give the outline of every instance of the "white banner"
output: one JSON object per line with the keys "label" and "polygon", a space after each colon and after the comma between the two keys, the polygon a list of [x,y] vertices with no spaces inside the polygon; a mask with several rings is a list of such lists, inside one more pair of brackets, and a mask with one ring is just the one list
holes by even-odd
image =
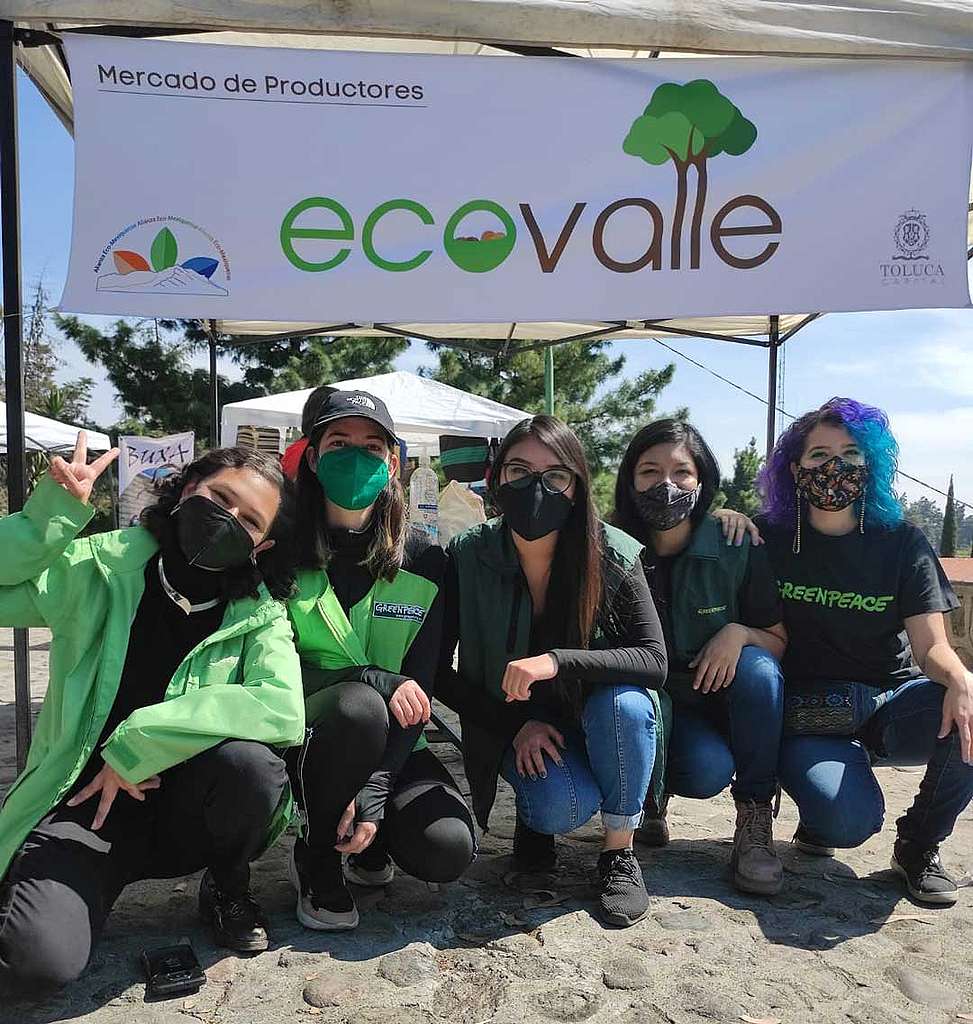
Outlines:
{"label": "white banner", "polygon": [[127,526],[137,519],[142,509],[156,501],[159,485],[171,476],[180,472],[194,460],[194,432],[187,432],[159,438],[120,436],[118,442],[120,452],[118,465],[119,479],[119,521],[121,526]]}
{"label": "white banner", "polygon": [[736,58],[649,60],[471,57],[328,52],[66,36],[76,107],[76,192],[70,268],[61,308],[84,313],[329,323],[637,320],[690,316],[968,306],[966,233],[973,112],[970,68],[958,62]]}

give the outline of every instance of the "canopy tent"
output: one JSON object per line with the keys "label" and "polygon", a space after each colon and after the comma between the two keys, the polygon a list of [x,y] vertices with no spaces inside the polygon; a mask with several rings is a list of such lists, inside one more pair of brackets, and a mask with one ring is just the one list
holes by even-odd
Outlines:
{"label": "canopy tent", "polygon": [[[80,428],[25,411],[25,428],[26,448],[31,451],[61,452],[73,450]],[[94,451],[108,451],[112,446],[109,437],[103,433],[86,430],[88,449]],[[3,418],[0,422],[0,455],[6,455],[7,448],[6,403],[0,401],[0,414]]]}
{"label": "canopy tent", "polygon": [[[527,55],[572,54],[582,58],[617,56],[653,58],[663,52],[936,60],[973,58],[973,0],[848,0],[841,4],[823,4],[818,0],[597,0],[367,0],[345,0],[340,4],[293,5],[284,0],[188,0],[182,3],[153,0],[134,8],[109,0],[0,0],[0,192],[2,196],[3,294],[9,430],[12,450],[9,478],[10,508],[19,508],[24,497],[19,209],[17,167],[16,66],[19,62],[68,129],[72,126],[71,86],[58,33],[66,29],[138,36],[171,36],[215,42],[293,47],[483,54],[502,52]],[[401,324],[246,324],[209,321],[212,435],[218,431],[217,358],[221,333],[259,338],[292,334],[386,334],[432,338],[467,348],[515,344],[521,339],[544,346],[579,337],[703,336],[768,347],[768,444],[774,439],[776,420],[776,372],[779,345],[818,315],[664,322],[646,320],[592,324],[407,325]],[[22,763],[29,737],[26,637],[17,637],[15,654],[18,715],[18,760]]]}
{"label": "canopy tent", "polygon": [[[388,407],[399,436],[412,451],[418,450],[431,456],[439,453],[439,436],[447,434],[463,436],[502,437],[517,423],[531,414],[409,372],[398,371],[370,377],[335,382],[333,386],[342,390],[364,390],[382,399]],[[247,425],[277,428],[283,434],[288,427],[299,428],[304,404],[313,389],[306,389],[263,397],[225,405],[222,410],[221,442],[229,446],[236,442],[238,428]]]}

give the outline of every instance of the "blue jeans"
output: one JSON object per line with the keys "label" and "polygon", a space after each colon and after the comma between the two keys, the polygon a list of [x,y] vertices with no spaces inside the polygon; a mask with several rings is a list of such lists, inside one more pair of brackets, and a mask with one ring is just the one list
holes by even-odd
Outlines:
{"label": "blue jeans", "polygon": [[782,786],[798,806],[802,825],[812,840],[826,846],[849,848],[857,846],[882,829],[885,808],[883,795],[871,765],[928,765],[913,804],[896,822],[899,837],[926,845],[938,844],[951,834],[956,820],[973,798],[973,766],[963,764],[957,730],[938,740],[945,688],[921,676],[882,694],[862,714],[857,734],[851,737],[803,735],[783,738],[779,769]]}
{"label": "blue jeans", "polygon": [[518,817],[530,828],[544,834],[564,834],[579,828],[600,810],[605,829],[625,831],[636,829],[641,822],[642,809],[652,776],[656,746],[656,709],[647,691],[640,686],[598,686],[584,704],[580,729],[551,721],[565,737],[566,747],[561,752],[563,766],[558,766],[545,755],[546,777],[524,778],[517,772],[513,747],[506,749],[501,773],[515,791]]}
{"label": "blue jeans", "polygon": [[766,801],[775,797],[783,711],[783,681],[778,661],[767,651],[757,646],[746,646],[742,650],[734,678],[729,687],[710,694],[703,694],[682,686],[670,689],[673,700],[673,725],[667,763],[667,790],[677,795],[699,799],[711,798],[730,786],[734,799]]}

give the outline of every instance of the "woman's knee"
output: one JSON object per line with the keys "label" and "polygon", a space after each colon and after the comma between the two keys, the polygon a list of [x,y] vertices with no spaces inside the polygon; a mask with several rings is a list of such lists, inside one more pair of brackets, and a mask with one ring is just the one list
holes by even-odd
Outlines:
{"label": "woman's knee", "polygon": [[341,725],[343,731],[351,729],[356,733],[371,734],[376,732],[387,733],[389,721],[386,699],[372,687],[364,683],[352,682],[337,685],[333,706],[329,709],[328,717]]}
{"label": "woman's knee", "polygon": [[411,875],[427,882],[444,883],[455,881],[465,872],[474,858],[476,847],[472,824],[460,818],[443,818],[428,825],[423,831],[419,850],[413,851],[412,857],[392,854],[397,863]]}
{"label": "woman's knee", "polygon": [[617,686],[596,686],[586,701],[582,716],[584,730],[587,735],[610,727],[617,734],[622,736],[645,732],[655,733],[656,723],[656,708],[651,696],[645,688],[631,685]]}
{"label": "woman's knee", "polygon": [[47,989],[59,988],[78,979],[87,965],[91,950],[90,930],[86,926],[86,916],[68,913],[55,916],[31,912],[30,901],[25,901],[22,908],[10,907],[4,924],[0,932],[0,976],[14,986]]}
{"label": "woman's knee", "polygon": [[783,678],[779,663],[775,657],[763,648],[748,645],[743,648],[732,683],[726,690],[727,699],[733,703],[745,702],[756,707],[782,707]]}

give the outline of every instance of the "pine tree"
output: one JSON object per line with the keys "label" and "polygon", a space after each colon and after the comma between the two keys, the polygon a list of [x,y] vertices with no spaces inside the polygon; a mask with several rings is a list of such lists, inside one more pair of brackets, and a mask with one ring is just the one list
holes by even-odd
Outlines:
{"label": "pine tree", "polygon": [[940,557],[956,557],[956,549],[957,529],[953,478],[951,474],[943,522],[942,533],[939,548]]}

